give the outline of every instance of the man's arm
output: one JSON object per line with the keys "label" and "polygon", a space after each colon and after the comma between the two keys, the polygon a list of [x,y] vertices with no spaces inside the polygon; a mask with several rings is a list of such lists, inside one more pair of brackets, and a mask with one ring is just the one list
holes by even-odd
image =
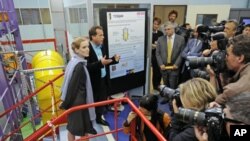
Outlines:
{"label": "man's arm", "polygon": [[162,40],[166,37],[165,36],[161,36],[158,40],[157,42],[156,55],[157,62],[161,70],[165,70],[165,65],[163,63],[161,54],[162,42],[161,44]]}

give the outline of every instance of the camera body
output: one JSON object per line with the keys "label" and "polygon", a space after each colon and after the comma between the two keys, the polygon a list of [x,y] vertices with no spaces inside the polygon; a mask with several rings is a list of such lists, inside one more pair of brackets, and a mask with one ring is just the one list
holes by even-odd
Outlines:
{"label": "camera body", "polygon": [[216,107],[214,108],[207,109],[203,112],[196,111],[189,109],[179,108],[179,113],[176,114],[177,119],[178,119],[184,122],[185,123],[191,123],[192,125],[196,125],[200,126],[207,127],[208,139],[210,141],[221,141],[226,140],[227,136],[225,136],[226,134],[223,118],[222,117],[223,113],[223,109],[220,107]]}
{"label": "camera body", "polygon": [[191,72],[191,74],[192,72],[191,77],[197,77],[202,78],[208,80],[210,79],[210,77],[206,70],[197,69],[193,69]]}
{"label": "camera body", "polygon": [[172,89],[168,87],[165,85],[160,85],[159,87],[160,91],[160,95],[163,97],[167,98],[168,100],[173,101],[175,98],[177,106],[179,107],[183,106],[182,105],[180,98],[180,94],[179,89]]}

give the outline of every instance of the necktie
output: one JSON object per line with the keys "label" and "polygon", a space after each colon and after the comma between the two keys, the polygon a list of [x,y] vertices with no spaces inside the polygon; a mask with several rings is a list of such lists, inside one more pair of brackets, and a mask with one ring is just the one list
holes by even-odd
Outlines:
{"label": "necktie", "polygon": [[167,43],[167,56],[168,54],[167,59],[167,63],[170,64],[171,62],[172,48],[172,42],[171,37],[169,37]]}

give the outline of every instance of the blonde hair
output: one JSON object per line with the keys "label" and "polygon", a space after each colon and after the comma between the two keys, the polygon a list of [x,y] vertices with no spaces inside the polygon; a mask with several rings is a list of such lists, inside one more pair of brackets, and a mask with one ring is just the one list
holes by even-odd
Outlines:
{"label": "blonde hair", "polygon": [[[215,89],[212,85],[212,84],[207,81],[207,80],[200,78],[194,78],[192,79],[187,81],[179,86],[180,88],[180,97],[184,108],[188,108],[200,111],[206,108],[209,103],[215,100],[217,93]],[[187,102],[189,103],[186,103]]]}
{"label": "blonde hair", "polygon": [[88,41],[89,40],[88,37],[76,37],[72,43],[71,46],[72,49],[75,53],[75,49],[79,49],[80,47],[81,42]]}

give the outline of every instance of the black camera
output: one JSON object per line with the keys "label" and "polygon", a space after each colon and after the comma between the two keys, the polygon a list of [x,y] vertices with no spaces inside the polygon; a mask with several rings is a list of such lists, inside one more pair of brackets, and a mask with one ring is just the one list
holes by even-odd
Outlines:
{"label": "black camera", "polygon": [[177,118],[182,120],[183,122],[188,123],[189,123],[202,126],[208,126],[210,123],[213,126],[219,126],[222,120],[222,116],[223,112],[222,108],[218,107],[214,108],[211,108],[204,111],[206,112],[202,112],[191,110],[192,109],[179,108],[179,113],[176,114]]}
{"label": "black camera", "polygon": [[176,114],[177,119],[178,119],[186,123],[191,123],[191,124],[200,126],[207,127],[208,139],[210,141],[221,141],[226,140],[227,136],[225,136],[226,134],[223,118],[222,119],[223,109],[220,107],[217,107],[213,108],[207,109],[203,112],[196,111],[189,109],[179,108],[179,113]]}
{"label": "black camera", "polygon": [[201,67],[202,68],[206,67],[206,65],[210,64],[213,68],[216,73],[222,72],[226,70],[226,62],[225,60],[226,56],[226,52],[224,50],[220,50],[222,51],[214,52],[211,57],[203,57],[187,58],[187,65],[191,68],[193,69]]}
{"label": "black camera", "polygon": [[205,32],[214,33],[224,31],[224,25],[210,26],[205,25],[201,25],[197,27],[197,32],[200,33],[207,33]]}
{"label": "black camera", "polygon": [[194,30],[192,29],[187,29],[184,27],[180,26],[175,28],[175,33],[183,37],[184,37],[184,38],[187,43],[188,39],[192,36]]}
{"label": "black camera", "polygon": [[206,70],[196,69],[192,69],[191,74],[192,72],[192,77],[197,77],[202,78],[208,80],[210,79],[210,77],[207,71]]}
{"label": "black camera", "polygon": [[161,96],[166,98],[171,101],[174,99],[176,100],[176,103],[178,107],[181,107],[182,105],[180,98],[180,94],[179,89],[172,89],[168,87],[165,85],[161,85],[159,86],[160,92],[160,94]]}

